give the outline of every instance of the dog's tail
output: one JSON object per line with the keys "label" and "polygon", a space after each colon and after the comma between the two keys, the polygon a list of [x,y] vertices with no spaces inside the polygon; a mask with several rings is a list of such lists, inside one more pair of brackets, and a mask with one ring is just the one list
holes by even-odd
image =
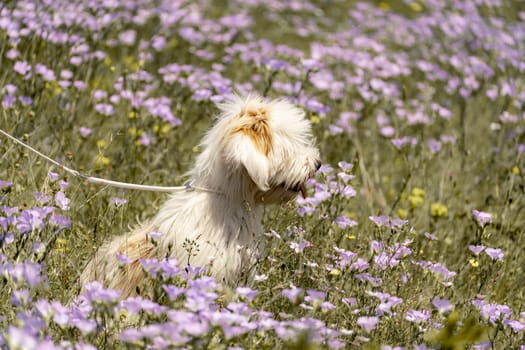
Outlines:
{"label": "dog's tail", "polygon": [[137,295],[145,275],[140,260],[143,259],[153,258],[155,254],[155,246],[147,235],[155,229],[152,224],[148,223],[122,236],[117,237],[111,241],[105,243],[100,247],[95,255],[89,262],[81,274],[79,280],[81,294],[83,292],[87,283],[95,280],[101,282],[105,287],[122,291],[121,298],[125,298],[129,296]]}

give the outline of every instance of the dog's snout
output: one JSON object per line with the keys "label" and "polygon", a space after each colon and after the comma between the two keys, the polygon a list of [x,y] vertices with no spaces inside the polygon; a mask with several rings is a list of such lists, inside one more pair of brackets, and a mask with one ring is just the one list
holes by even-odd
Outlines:
{"label": "dog's snout", "polygon": [[316,160],[315,163],[315,167],[316,171],[319,170],[322,164],[323,163],[319,160]]}

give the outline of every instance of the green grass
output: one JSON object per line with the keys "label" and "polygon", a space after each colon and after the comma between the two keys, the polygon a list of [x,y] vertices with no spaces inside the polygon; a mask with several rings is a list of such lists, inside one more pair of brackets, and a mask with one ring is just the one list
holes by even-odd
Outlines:
{"label": "green grass", "polygon": [[[405,96],[399,98],[409,106],[411,99],[428,107],[435,101],[450,107],[452,119],[437,118],[432,125],[409,125],[396,115],[396,108],[386,96],[364,106],[351,134],[332,135],[327,131],[343,111],[354,111],[354,102],[362,100],[355,88],[348,85],[342,99],[335,99],[306,82],[303,91],[331,108],[324,118],[309,110],[324,162],[336,168],[339,160],[354,163],[352,185],[358,193],[353,199],[335,195],[318,206],[312,215],[299,216],[293,203],[265,209],[264,227],[280,234],[282,238],[260,237],[266,244],[265,256],[256,271],[269,277],[266,281],[251,284],[261,292],[252,304],[260,310],[319,318],[335,329],[354,329],[354,333],[344,337],[350,348],[386,344],[409,345],[435,341],[444,349],[459,349],[461,341],[492,340],[492,349],[518,349],[524,337],[500,323],[489,324],[470,302],[484,297],[487,302],[508,305],[514,312],[513,319],[519,319],[524,307],[523,287],[525,232],[525,153],[516,152],[517,145],[525,143],[523,117],[518,123],[499,123],[497,118],[502,112],[523,113],[523,106],[511,104],[519,99],[500,96],[493,102],[484,95],[489,86],[512,78],[520,92],[525,87],[521,73],[511,69],[498,71],[467,98],[444,92],[447,81],[426,82],[434,91],[425,97],[416,84],[426,81],[423,73],[415,70],[409,75],[391,78],[402,87]],[[18,94],[32,96],[33,104],[0,109],[0,128],[74,169],[100,177],[127,182],[172,186],[181,184],[199,150],[197,144],[218,111],[212,103],[192,101],[192,91],[185,86],[164,84],[158,69],[169,63],[189,64],[209,70],[212,63],[193,56],[194,46],[181,38],[173,27],[167,48],[155,54],[151,61],[142,63],[137,45],[108,47],[105,40],[117,37],[122,28],[117,26],[104,32],[101,39],[89,43],[92,50],[105,50],[108,58],[71,67],[69,45],[56,45],[37,38],[23,38],[17,46],[21,60],[44,64],[58,75],[62,69],[72,69],[74,79],[86,82],[86,90],[65,89],[34,76],[26,81],[13,71],[13,61],[4,57],[11,45],[0,29],[0,89],[9,83],[18,86]],[[14,244],[0,247],[0,253],[19,262],[27,259],[45,264],[49,285],[32,291],[36,298],[50,298],[66,303],[78,292],[77,281],[82,269],[103,241],[153,216],[166,197],[162,194],[122,190],[89,184],[62,171],[4,138],[0,143],[0,179],[14,183],[1,205],[19,207],[20,211],[37,205],[33,192],[56,193],[59,186],[47,178],[48,171],[56,172],[71,184],[66,193],[71,202],[68,214],[74,225],[58,234],[47,228],[29,240],[18,238]],[[93,90],[111,90],[120,77],[128,90],[140,91],[146,84],[129,79],[140,68],[153,75],[150,96],[167,96],[172,99],[171,112],[183,122],[175,128],[126,102],[115,103],[115,115],[105,116],[94,110]],[[303,19],[312,19],[324,32],[301,38],[294,33],[294,25],[280,27],[256,8],[251,13],[261,20],[249,28],[255,38],[265,38],[308,52],[310,45],[343,27],[348,4],[318,2],[327,12],[326,18],[303,14]],[[433,322],[447,322],[431,305],[433,297],[448,298],[456,309],[445,330],[461,332],[450,346],[451,334],[437,333],[434,326],[409,322],[404,317],[406,310],[431,309]],[[302,288],[325,291],[336,309],[328,311],[303,309],[281,297],[280,291],[292,284]],[[350,250],[371,264],[370,273],[384,280],[380,288],[355,279],[356,271],[334,269],[334,246]],[[374,290],[402,297],[403,303],[393,308],[395,315],[385,316],[376,330],[368,334],[356,325],[358,316],[372,315],[379,301],[365,292]],[[373,269],[375,255],[369,244],[375,239],[389,246],[411,240],[412,253],[393,268]],[[236,56],[222,74],[238,84],[251,81],[253,73],[262,75],[262,81],[253,83],[256,91],[263,92],[269,74],[262,65],[243,62]],[[391,118],[397,136],[408,135],[421,139],[418,145],[397,150],[388,138],[380,136],[376,116],[381,113]],[[2,326],[17,322],[16,309],[8,300],[12,286],[6,280],[0,285]],[[457,274],[446,287],[439,278],[414,263],[422,260],[438,262]],[[377,227],[368,219],[372,214],[406,218],[410,223],[398,230]],[[122,21],[121,27],[139,29],[139,38],[149,39],[159,31],[158,19],[152,17],[142,27]],[[474,255],[467,246],[480,244],[504,250],[504,261],[494,261],[484,254]],[[439,153],[430,153],[426,140],[452,134],[458,142],[444,145]],[[207,17],[218,18],[231,10],[224,1],[203,11]],[[473,218],[472,209],[492,213],[493,223],[481,228]],[[326,60],[327,67],[338,77],[353,69],[346,63]],[[340,229],[332,220],[343,214],[360,223],[354,228]],[[511,21],[520,5],[508,5],[496,13]],[[236,341],[245,348],[265,348],[253,336]],[[312,246],[296,254],[288,244],[305,238]],[[44,256],[30,253],[32,241],[43,241],[47,246]],[[142,132],[155,136],[158,142],[147,147],[138,142]],[[221,58],[228,44],[208,44],[204,46]],[[295,82],[301,79],[280,71],[275,77],[280,82]],[[431,209],[436,202],[447,208],[447,215],[437,216]],[[357,298],[357,306],[349,308],[340,301],[344,296]],[[128,202],[118,209],[110,202],[111,197],[125,198]],[[495,67],[489,53],[471,51]],[[79,137],[80,126],[94,130],[90,137]],[[401,51],[397,44],[383,40],[386,50]],[[270,88],[269,96],[279,97],[283,92]],[[418,57],[420,48],[414,47],[409,58]],[[327,183],[326,175],[317,175],[318,183]],[[275,13],[286,23],[287,11]],[[414,197],[414,189],[424,190],[424,195]],[[491,130],[491,124],[498,122],[500,130]],[[276,339],[272,346],[287,347]],[[427,239],[425,232],[436,236],[435,240]],[[232,296],[225,291],[224,301]],[[435,37],[446,44],[445,37]]]}

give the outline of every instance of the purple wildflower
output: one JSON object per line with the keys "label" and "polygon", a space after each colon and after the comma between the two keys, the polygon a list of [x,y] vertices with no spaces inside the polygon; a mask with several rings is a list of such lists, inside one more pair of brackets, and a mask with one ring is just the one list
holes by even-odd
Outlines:
{"label": "purple wildflower", "polygon": [[94,90],[92,94],[94,100],[99,100],[107,98],[108,94],[106,91],[102,90]]}
{"label": "purple wildflower", "polygon": [[79,130],[79,132],[82,137],[86,137],[90,136],[93,132],[92,129],[85,127],[80,127]]}
{"label": "purple wildflower", "polygon": [[126,264],[126,265],[131,263],[135,260],[131,258],[130,258],[126,255],[122,253],[118,252],[116,252],[115,255],[118,261],[122,263],[122,264]]}
{"label": "purple wildflower", "polygon": [[26,283],[31,287],[35,287],[44,281],[42,273],[43,268],[40,264],[29,262],[16,263],[18,264],[6,263],[0,266],[0,275],[6,275],[13,279],[15,284]]}
{"label": "purple wildflower", "polygon": [[9,95],[15,95],[17,90],[17,86],[10,84],[8,84],[4,86],[3,90]]}
{"label": "purple wildflower", "polygon": [[156,139],[152,136],[147,133],[143,133],[140,138],[139,143],[144,146],[147,147],[154,143],[155,143]]}
{"label": "purple wildflower", "polygon": [[388,125],[386,126],[381,127],[380,132],[380,133],[383,137],[390,138],[394,136],[396,130],[391,126]]}
{"label": "purple wildflower", "polygon": [[350,174],[348,174],[344,172],[339,172],[337,175],[342,181],[346,183],[351,180],[355,178],[355,176]]}
{"label": "purple wildflower", "polygon": [[141,311],[159,316],[164,312],[168,310],[168,308],[160,305],[150,300],[143,298],[139,296],[137,297],[130,297],[120,302],[120,308],[124,309],[133,314],[135,314]]}
{"label": "purple wildflower", "polygon": [[13,70],[17,73],[21,75],[26,76],[31,70],[31,66],[28,62],[22,61],[16,61],[14,65]]}
{"label": "purple wildflower", "polygon": [[302,293],[303,293],[303,289],[295,287],[293,287],[289,289],[283,289],[281,293],[285,297],[293,303],[298,303],[300,299],[299,298]]}
{"label": "purple wildflower", "polygon": [[45,194],[46,193],[39,192],[35,192],[34,195],[35,199],[41,204],[45,204],[49,202],[53,197]]}
{"label": "purple wildflower", "polygon": [[49,180],[53,181],[53,182],[59,179],[59,174],[51,171],[50,172],[49,170],[48,175]]}
{"label": "purple wildflower", "polygon": [[105,289],[100,282],[94,281],[86,284],[84,292],[80,297],[91,303],[95,302],[100,303],[107,304],[116,303],[120,297],[121,291],[109,289]]}
{"label": "purple wildflower", "polygon": [[450,301],[446,299],[441,299],[436,297],[432,299],[432,303],[435,308],[441,313],[447,313],[453,310],[453,306],[450,302]]}
{"label": "purple wildflower", "polygon": [[70,200],[67,198],[63,192],[60,191],[55,194],[55,202],[59,208],[66,211],[70,209],[69,203],[70,205]]}
{"label": "purple wildflower", "polygon": [[110,104],[102,103],[95,105],[95,109],[97,112],[106,116],[109,116],[114,115],[115,111],[114,106]]}
{"label": "purple wildflower", "polygon": [[49,224],[56,226],[57,226],[59,231],[66,228],[70,228],[72,224],[71,220],[69,218],[59,214],[55,214],[51,216],[49,220]]}
{"label": "purple wildflower", "polygon": [[472,304],[480,309],[481,316],[489,320],[490,323],[494,324],[500,320],[504,321],[508,319],[512,314],[512,310],[506,305],[486,303],[485,301],[481,300],[473,300]]}
{"label": "purple wildflower", "polygon": [[246,299],[250,301],[254,299],[259,292],[250,288],[246,287],[237,287],[235,291],[241,297]]}
{"label": "purple wildflower", "polygon": [[350,219],[345,216],[337,216],[334,221],[339,227],[343,229],[351,227],[357,226],[358,223],[355,221]]}
{"label": "purple wildflower", "polygon": [[479,255],[480,253],[486,249],[486,247],[482,245],[469,245],[468,247],[470,251],[472,251],[475,255]]}
{"label": "purple wildflower", "polygon": [[343,268],[351,264],[351,263],[353,259],[356,255],[357,254],[341,248],[335,247],[334,246],[334,250],[339,254],[337,266],[340,268]]}
{"label": "purple wildflower", "polygon": [[186,290],[186,288],[179,287],[174,285],[163,285],[162,287],[165,291],[169,298],[173,300],[177,299],[178,297],[185,294]]}
{"label": "purple wildflower", "polygon": [[195,101],[200,101],[207,100],[212,96],[212,92],[210,90],[206,89],[199,89],[195,91],[192,98]]}
{"label": "purple wildflower", "polygon": [[408,223],[408,220],[397,219],[393,219],[386,215],[382,215],[384,216],[369,216],[369,219],[373,222],[379,227],[399,228],[403,226]]}
{"label": "purple wildflower", "polygon": [[312,302],[319,301],[324,301],[327,293],[315,290],[307,290],[307,294],[305,298],[303,299],[307,302],[314,303]]}
{"label": "purple wildflower", "polygon": [[7,95],[3,98],[2,102],[2,106],[5,110],[14,106],[16,101],[16,97],[15,96]]}
{"label": "purple wildflower", "polygon": [[405,136],[405,137],[398,138],[394,139],[391,140],[392,144],[398,149],[400,149],[404,147],[402,146],[409,145],[414,146],[418,144],[418,140],[412,137]]}
{"label": "purple wildflower", "polygon": [[379,322],[379,318],[374,316],[370,317],[362,316],[357,319],[357,325],[364,329],[366,332],[370,332],[376,328]]}
{"label": "purple wildflower", "polygon": [[472,209],[472,213],[476,221],[480,226],[484,226],[488,224],[492,223],[492,216],[490,213],[479,211],[474,209],[473,211]]}
{"label": "purple wildflower", "polygon": [[12,48],[6,52],[6,58],[13,60],[18,57],[19,53],[16,49]]}
{"label": "purple wildflower", "polygon": [[345,161],[340,161],[339,163],[338,161],[338,165],[343,171],[347,172],[349,171],[353,168],[353,164]]}
{"label": "purple wildflower", "polygon": [[349,307],[356,306],[357,304],[357,299],[355,298],[342,298],[341,301],[346,305]]}
{"label": "purple wildflower", "polygon": [[525,323],[520,321],[514,320],[508,320],[504,322],[504,324],[512,329],[515,333],[524,332],[525,330]]}
{"label": "purple wildflower", "polygon": [[405,314],[405,319],[411,322],[416,323],[420,323],[425,322],[430,318],[431,314],[429,310],[408,310]]}
{"label": "purple wildflower", "polygon": [[136,36],[137,34],[135,30],[128,30],[121,32],[119,35],[119,39],[122,44],[130,46],[134,44],[136,40]]}
{"label": "purple wildflower", "polygon": [[366,292],[368,295],[373,296],[379,299],[380,303],[377,307],[376,310],[378,316],[382,316],[386,314],[392,315],[392,307],[393,307],[402,303],[403,299],[386,293],[367,291]]}
{"label": "purple wildflower", "polygon": [[23,96],[19,96],[18,99],[22,105],[27,106],[28,106],[32,105],[33,101],[33,99],[31,97],[22,95]]}
{"label": "purple wildflower", "polygon": [[501,249],[497,248],[487,248],[486,247],[485,252],[491,259],[496,260],[502,261],[504,257],[504,253]]}
{"label": "purple wildflower", "polygon": [[359,258],[350,266],[350,270],[356,270],[361,272],[369,268],[369,263],[365,260],[363,258]]}
{"label": "purple wildflower", "polygon": [[44,219],[40,211],[36,209],[28,209],[23,211],[17,219],[17,229],[22,233],[29,233],[35,230],[39,230],[43,229],[44,225]]}
{"label": "purple wildflower", "polygon": [[111,197],[109,202],[117,208],[119,208],[128,202],[126,201],[128,200],[120,198],[116,197]]}
{"label": "purple wildflower", "polygon": [[442,143],[439,141],[434,139],[430,139],[427,141],[427,145],[430,151],[430,152],[434,154],[439,152],[440,151],[442,147]]}
{"label": "purple wildflower", "polygon": [[291,249],[295,251],[295,253],[300,253],[306,248],[311,246],[311,244],[309,241],[305,240],[301,241],[303,242],[290,242],[289,245]]}
{"label": "purple wildflower", "polygon": [[373,277],[371,274],[367,273],[363,273],[361,274],[357,274],[356,273],[355,278],[360,281],[364,281],[368,282],[373,286],[377,287],[381,286],[383,281],[381,278],[377,277]]}

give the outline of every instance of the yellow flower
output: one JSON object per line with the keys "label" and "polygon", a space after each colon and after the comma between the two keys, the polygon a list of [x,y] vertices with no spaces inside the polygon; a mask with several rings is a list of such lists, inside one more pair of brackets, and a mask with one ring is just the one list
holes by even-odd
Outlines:
{"label": "yellow flower", "polygon": [[200,152],[200,147],[198,146],[194,146],[192,149],[193,152],[196,153]]}
{"label": "yellow flower", "polygon": [[96,143],[97,147],[101,149],[103,149],[107,148],[108,144],[106,140],[98,140]]}
{"label": "yellow flower", "polygon": [[511,170],[514,175],[520,175],[521,172],[519,167],[517,165],[513,167],[512,170]]}
{"label": "yellow flower", "polygon": [[132,136],[134,137],[138,135],[141,135],[141,131],[135,127],[131,127],[129,128],[128,129],[128,133]]}
{"label": "yellow flower", "polygon": [[425,190],[417,187],[414,187],[411,192],[411,195],[420,197],[424,197],[426,194]]}
{"label": "yellow flower", "polygon": [[58,84],[56,81],[51,81],[53,82],[46,82],[45,86],[46,86],[47,89],[51,90],[54,95],[60,95],[63,91],[63,90]]}
{"label": "yellow flower", "polygon": [[469,264],[473,267],[478,267],[479,265],[479,261],[475,260],[477,259],[472,258],[469,260]]}
{"label": "yellow flower", "polygon": [[68,240],[63,238],[57,238],[55,244],[58,246],[63,246],[67,244]]}
{"label": "yellow flower", "polygon": [[124,60],[127,66],[130,67],[131,70],[135,70],[139,67],[138,66],[136,62],[134,57],[132,56],[127,56]]}
{"label": "yellow flower", "polygon": [[110,165],[111,162],[109,158],[101,155],[98,155],[95,163],[97,167],[101,167]]}
{"label": "yellow flower", "polygon": [[434,217],[447,217],[448,215],[448,209],[444,204],[438,203],[432,203],[431,208],[431,215]]}
{"label": "yellow flower", "polygon": [[425,192],[423,189],[416,187],[414,188],[413,188],[410,195],[409,196],[409,203],[411,208],[413,209],[423,205],[424,202]]}
{"label": "yellow flower", "polygon": [[166,134],[171,130],[172,126],[169,124],[164,124],[160,130],[160,131],[162,134]]}
{"label": "yellow flower", "polygon": [[329,274],[332,275],[336,276],[341,274],[341,271],[339,269],[335,268],[331,270]]}
{"label": "yellow flower", "polygon": [[389,188],[387,193],[389,197],[394,198],[396,197],[398,191],[397,190],[393,188]]}
{"label": "yellow flower", "polygon": [[57,238],[55,242],[55,245],[54,250],[61,253],[64,253],[67,247],[67,240],[62,238]]}
{"label": "yellow flower", "polygon": [[316,124],[320,122],[320,118],[316,115],[312,115],[310,119],[310,120],[312,124]]}
{"label": "yellow flower", "polygon": [[137,118],[136,117],[136,112],[134,111],[130,111],[128,114],[128,118],[131,119]]}
{"label": "yellow flower", "polygon": [[424,199],[423,197],[409,196],[409,200],[410,206],[412,209],[416,208],[420,206],[424,203]]}
{"label": "yellow flower", "polygon": [[355,237],[357,236],[348,234],[344,236],[346,237],[344,238],[350,239],[348,240],[353,240],[357,238]]}
{"label": "yellow flower", "polygon": [[422,7],[419,3],[415,2],[411,2],[413,3],[409,3],[411,4],[409,5],[411,9],[415,12],[421,12],[423,8]]}
{"label": "yellow flower", "polygon": [[397,210],[397,214],[400,219],[406,219],[406,218],[408,215],[408,210],[400,208],[400,209]]}
{"label": "yellow flower", "polygon": [[390,9],[390,5],[385,2],[380,2],[379,4],[379,8],[380,8],[384,11],[389,11]]}
{"label": "yellow flower", "polygon": [[120,321],[126,321],[126,320],[128,317],[128,313],[126,309],[122,308],[121,310],[120,308],[120,313],[119,317]]}

